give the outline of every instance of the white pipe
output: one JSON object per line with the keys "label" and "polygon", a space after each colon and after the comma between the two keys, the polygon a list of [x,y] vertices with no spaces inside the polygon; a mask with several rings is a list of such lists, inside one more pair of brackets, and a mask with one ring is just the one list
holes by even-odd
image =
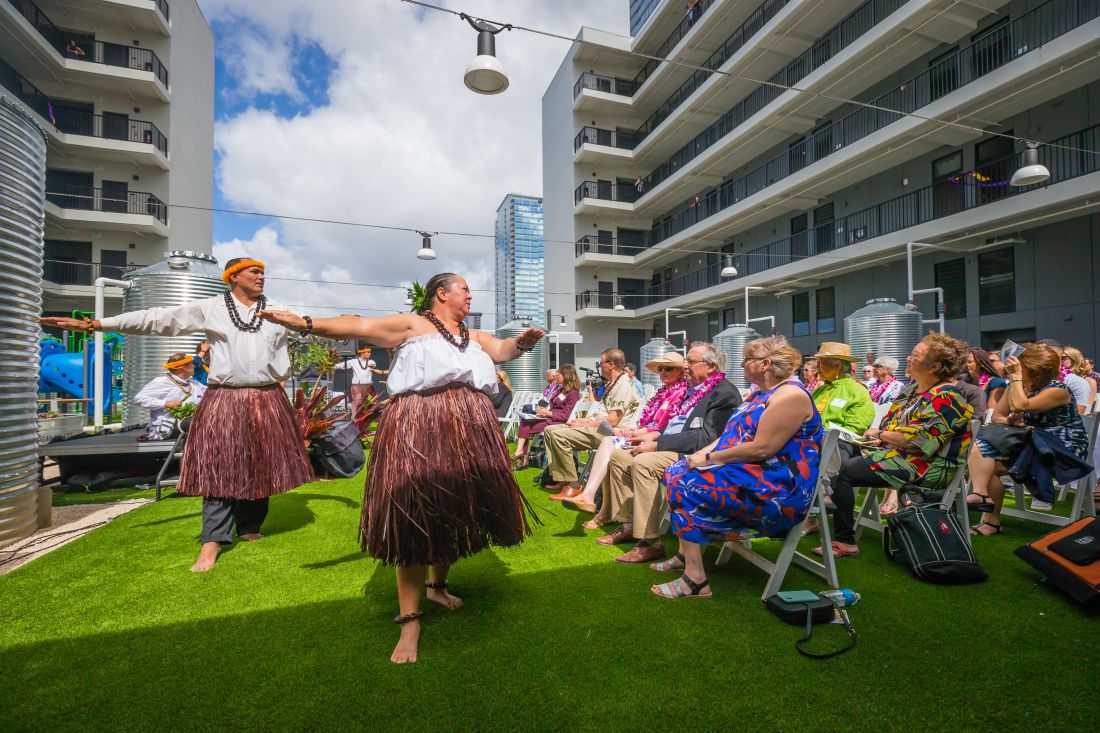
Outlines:
{"label": "white pipe", "polygon": [[764,288],[757,286],[746,286],[744,293],[745,317],[745,325],[747,326],[754,322],[770,321],[771,331],[769,335],[774,334],[776,328],[774,315],[754,318],[750,318],[749,302],[750,292],[753,291],[763,290]]}
{"label": "white pipe", "polygon": [[684,310],[679,308],[665,308],[665,338],[671,343],[671,336],[682,336],[683,344],[679,350],[685,357],[687,353],[688,335],[686,330],[678,331],[670,331],[670,326],[669,317],[670,313],[674,311],[678,312]]}
{"label": "white pipe", "polygon": [[935,245],[911,241],[906,244],[907,262],[908,302],[914,302],[915,295],[934,293],[936,297],[935,306],[937,317],[932,319],[922,319],[922,324],[936,323],[940,333],[945,333],[945,313],[943,288],[939,287],[920,289],[914,289],[913,258],[913,246],[930,247],[935,247]]}
{"label": "white pipe", "polygon": [[[92,397],[94,402],[94,424],[91,432],[100,433],[104,429],[103,396],[105,387],[104,382],[104,371],[102,362],[103,346],[103,330],[95,330],[94,335],[94,343],[93,354],[94,388]],[[100,321],[104,318],[105,302],[104,290],[109,285],[125,290],[131,288],[132,282],[100,277],[95,280],[94,320]]]}

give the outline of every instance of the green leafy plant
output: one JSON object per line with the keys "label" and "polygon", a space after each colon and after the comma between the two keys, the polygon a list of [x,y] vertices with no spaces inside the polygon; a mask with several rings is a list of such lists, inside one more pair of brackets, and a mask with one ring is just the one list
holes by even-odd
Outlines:
{"label": "green leafy plant", "polygon": [[418,282],[413,281],[411,288],[407,289],[407,295],[412,302],[411,313],[419,313],[423,311],[428,298],[428,293],[424,286]]}
{"label": "green leafy plant", "polygon": [[352,419],[359,431],[361,442],[368,448],[372,446],[374,437],[376,431],[375,426],[381,414],[385,401],[379,400],[376,396],[368,394],[360,405],[360,409]]}
{"label": "green leafy plant", "polygon": [[321,386],[321,381],[332,372],[341,359],[340,354],[327,343],[313,342],[299,342],[296,348],[291,351],[293,372],[298,376],[311,366],[317,370],[317,375],[312,384],[304,383],[295,391],[294,406],[302,438],[308,447],[311,441],[329,429],[334,423],[348,418],[350,413],[346,410],[334,412],[345,400],[344,395],[328,399],[328,386]]}
{"label": "green leafy plant", "polygon": [[191,395],[187,395],[181,403],[181,404],[175,407],[169,407],[165,409],[171,416],[178,420],[193,416],[197,408],[196,403],[190,401]]}

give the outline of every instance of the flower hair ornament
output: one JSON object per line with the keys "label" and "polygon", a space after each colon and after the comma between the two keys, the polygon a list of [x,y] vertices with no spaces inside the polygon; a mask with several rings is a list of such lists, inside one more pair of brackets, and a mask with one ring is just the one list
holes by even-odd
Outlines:
{"label": "flower hair ornament", "polygon": [[426,306],[428,296],[427,289],[417,281],[413,281],[412,286],[407,291],[408,298],[411,303],[411,313],[418,314],[423,311]]}

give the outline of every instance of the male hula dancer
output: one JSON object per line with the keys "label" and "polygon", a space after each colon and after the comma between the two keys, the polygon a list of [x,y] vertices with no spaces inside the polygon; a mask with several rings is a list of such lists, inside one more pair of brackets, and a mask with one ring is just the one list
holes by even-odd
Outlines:
{"label": "male hula dancer", "polygon": [[246,542],[261,539],[260,529],[268,511],[268,497],[291,490],[311,479],[311,471],[293,408],[279,383],[289,377],[290,365],[285,327],[261,320],[258,315],[261,310],[273,307],[264,296],[264,263],[238,257],[227,262],[222,278],[232,289],[225,294],[176,306],[137,311],[99,320],[42,317],[41,324],[74,331],[110,330],[129,334],[177,335],[203,333],[210,342],[211,360],[207,391],[192,418],[177,491],[181,494],[203,496],[201,551],[191,571],[204,572],[214,567],[221,544],[233,542],[234,529]]}
{"label": "male hula dancer", "polygon": [[352,374],[352,382],[350,389],[353,417],[358,417],[362,403],[368,398],[375,396],[375,390],[373,384],[374,375],[383,375],[388,372],[377,369],[377,364],[371,357],[372,351],[370,347],[358,348],[356,357],[350,358],[336,365],[334,370],[341,371],[351,370]]}

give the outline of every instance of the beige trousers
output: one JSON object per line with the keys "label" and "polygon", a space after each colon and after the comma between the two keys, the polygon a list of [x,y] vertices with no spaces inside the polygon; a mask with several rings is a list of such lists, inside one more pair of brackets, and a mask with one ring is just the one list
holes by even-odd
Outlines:
{"label": "beige trousers", "polygon": [[599,515],[604,520],[632,523],[634,538],[652,540],[660,537],[660,524],[666,499],[660,485],[666,468],[674,463],[678,457],[677,453],[669,451],[658,451],[643,453],[635,457],[629,451],[620,449],[612,454],[607,477],[603,483],[604,496]]}
{"label": "beige trousers", "polygon": [[550,475],[554,482],[578,482],[578,477],[573,457],[573,450],[596,450],[603,437],[595,428],[569,428],[562,425],[547,426],[543,433],[545,446],[549,460]]}

